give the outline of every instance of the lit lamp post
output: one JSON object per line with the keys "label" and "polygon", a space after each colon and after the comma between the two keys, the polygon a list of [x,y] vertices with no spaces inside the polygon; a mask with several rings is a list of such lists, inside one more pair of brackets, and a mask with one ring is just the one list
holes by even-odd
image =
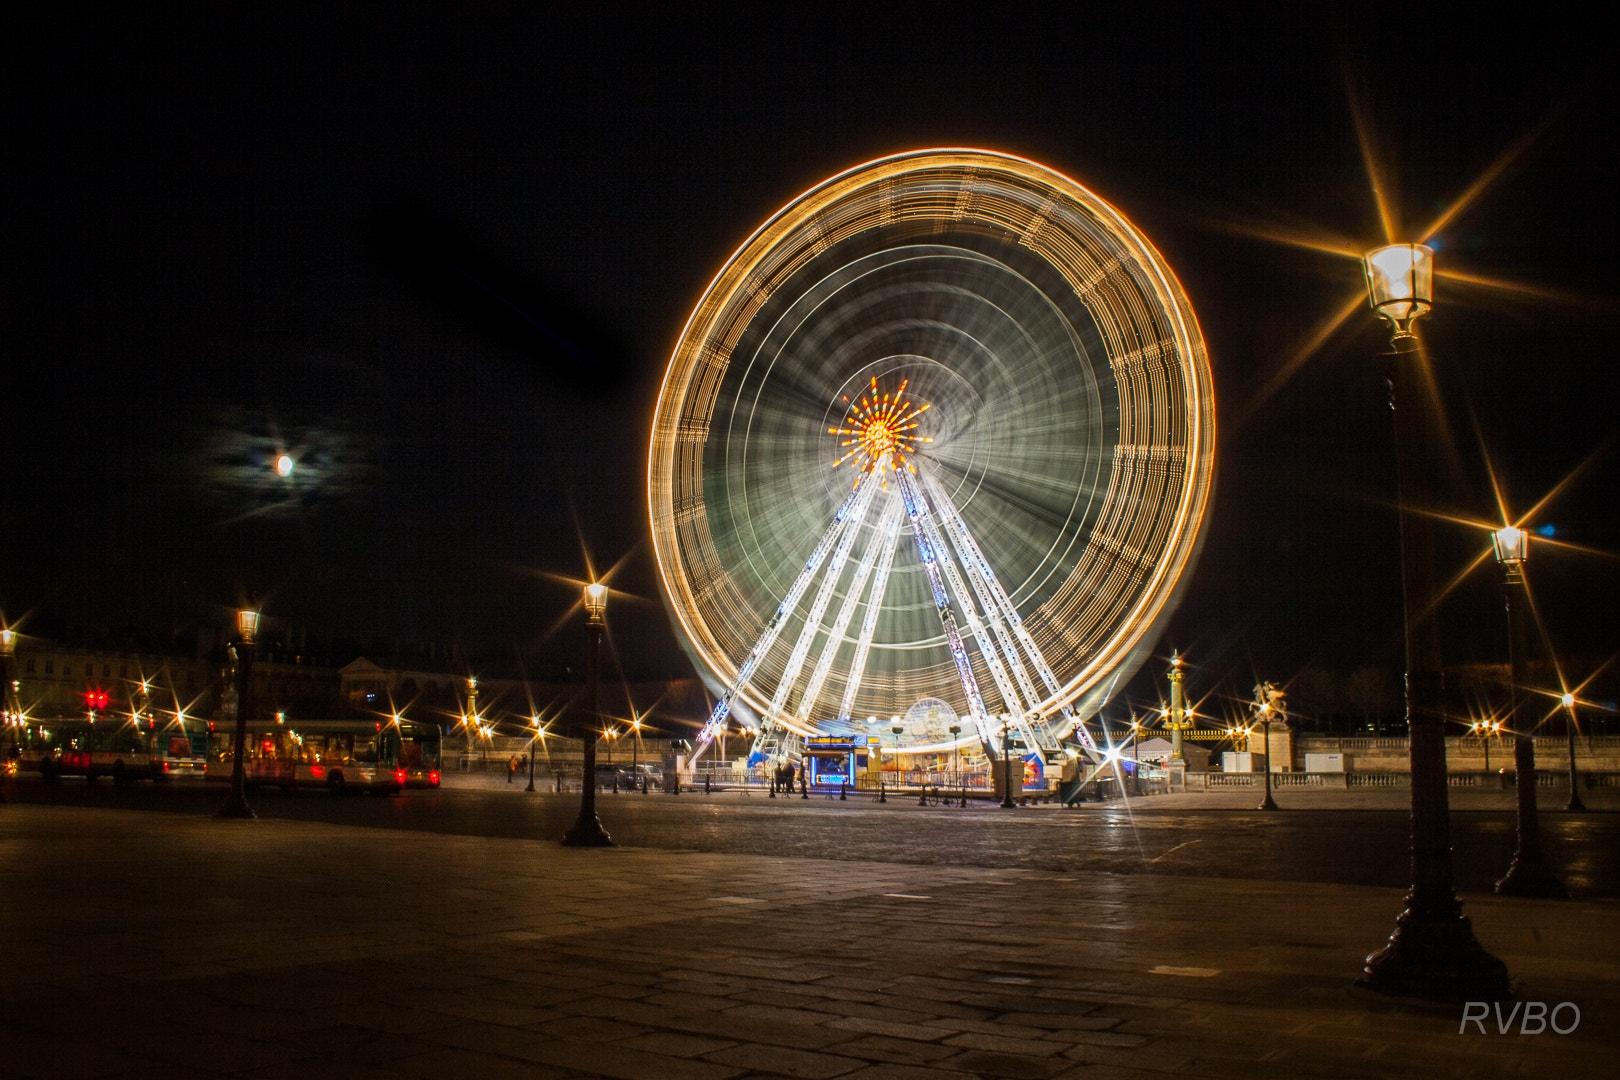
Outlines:
{"label": "lit lamp post", "polygon": [[1491,739],[1499,734],[1501,729],[1501,721],[1487,719],[1474,721],[1470,725],[1470,732],[1474,734],[1480,738],[1484,754],[1484,771],[1488,774],[1490,770],[1490,753]]}
{"label": "lit lamp post", "polygon": [[[1503,895],[1567,898],[1567,890],[1546,861],[1539,835],[1536,770],[1532,732],[1519,708],[1526,650],[1523,613],[1528,606],[1527,586],[1522,569],[1528,555],[1528,533],[1510,524],[1492,534],[1494,556],[1504,570],[1504,597],[1509,629],[1509,721],[1514,732],[1517,844],[1509,870],[1494,888]],[[1486,768],[1489,772],[1489,740],[1486,744]]]}
{"label": "lit lamp post", "polygon": [[1561,703],[1565,711],[1569,766],[1570,798],[1565,808],[1565,812],[1583,812],[1587,809],[1579,795],[1576,759],[1576,740],[1578,733],[1575,708],[1576,702],[1574,694],[1566,691],[1561,698]]}
{"label": "lit lamp post", "polygon": [[632,790],[640,784],[641,778],[639,772],[639,748],[641,737],[641,720],[632,707],[632,714],[631,727],[633,740],[632,745]]}
{"label": "lit lamp post", "polygon": [[1132,782],[1133,794],[1140,796],[1141,791],[1140,780],[1140,765],[1138,745],[1141,726],[1139,720],[1133,717],[1131,724],[1131,743],[1133,767],[1132,774]]}
{"label": "lit lamp post", "polygon": [[1003,799],[999,806],[1003,808],[1013,808],[1015,804],[1012,793],[1013,774],[1012,765],[1012,743],[1010,721],[1012,717],[1003,713],[1001,730],[1003,761],[1004,783],[1004,792]]}
{"label": "lit lamp post", "polygon": [[1257,810],[1273,811],[1279,809],[1272,796],[1269,729],[1273,710],[1270,701],[1262,701],[1257,704],[1256,713],[1260,720],[1262,729],[1263,751],[1264,798]]}
{"label": "lit lamp post", "polygon": [[595,804],[595,736],[601,720],[598,708],[599,655],[607,596],[607,587],[599,582],[584,587],[583,602],[588,617],[587,692],[590,712],[582,731],[583,776],[581,805],[578,817],[561,841],[564,846],[611,846],[613,841],[598,819]]}
{"label": "lit lamp post", "polygon": [[961,751],[958,742],[961,729],[960,724],[950,726],[948,730],[952,737],[952,764],[955,784],[958,788],[962,806],[966,805],[965,789],[962,785],[960,762],[961,762]]}
{"label": "lit lamp post", "polygon": [[1387,945],[1366,957],[1362,983],[1384,994],[1455,1000],[1503,1000],[1511,994],[1506,966],[1478,943],[1454,889],[1444,737],[1443,681],[1433,564],[1432,525],[1426,514],[1432,501],[1431,471],[1443,455],[1437,439],[1436,404],[1428,387],[1427,357],[1410,326],[1432,308],[1433,251],[1421,244],[1393,244],[1368,252],[1363,259],[1370,304],[1393,328],[1389,352],[1382,357],[1388,366],[1395,447],[1402,560],[1403,614],[1411,786],[1410,841],[1411,887]]}
{"label": "lit lamp post", "polygon": [[[0,717],[5,725],[4,741],[13,743],[19,740],[14,724],[15,718],[13,714],[12,658],[15,651],[15,632],[8,627],[0,628]],[[0,803],[8,802],[3,792],[0,792]]]}
{"label": "lit lamp post", "polygon": [[260,612],[254,608],[244,607],[237,612],[238,641],[234,647],[237,663],[237,710],[230,793],[216,816],[221,818],[250,819],[256,816],[245,798],[245,762],[251,668],[253,649]]}
{"label": "lit lamp post", "polygon": [[528,783],[525,791],[531,793],[535,791],[534,778],[534,760],[537,740],[544,736],[539,715],[531,716],[531,724],[533,729],[528,755]]}

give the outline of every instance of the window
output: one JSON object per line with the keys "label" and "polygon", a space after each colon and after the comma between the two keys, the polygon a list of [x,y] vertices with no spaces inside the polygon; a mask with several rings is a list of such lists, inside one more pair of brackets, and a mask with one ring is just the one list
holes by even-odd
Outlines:
{"label": "window", "polygon": [[26,661],[26,672],[29,674],[34,674],[36,662],[34,657],[29,657]]}
{"label": "window", "polygon": [[54,659],[48,659],[45,661],[44,672],[45,674],[49,675],[53,674],[54,666]]}
{"label": "window", "polygon": [[125,680],[128,676],[128,665],[121,663],[119,666],[119,672],[118,677]]}
{"label": "window", "polygon": [[103,678],[111,678],[111,666],[107,663],[103,663]]}

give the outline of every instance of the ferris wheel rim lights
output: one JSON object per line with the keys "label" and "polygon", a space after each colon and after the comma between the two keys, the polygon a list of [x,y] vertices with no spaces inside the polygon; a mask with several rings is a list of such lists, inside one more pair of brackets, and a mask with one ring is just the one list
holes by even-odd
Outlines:
{"label": "ferris wheel rim lights", "polygon": [[[1116,209],[1071,178],[1026,158],[987,150],[948,148],[895,154],[854,166],[816,185],[774,213],[735,250],[712,279],[685,324],[663,378],[653,419],[648,462],[648,507],[661,591],[683,643],[704,675],[727,685],[738,675],[743,659],[720,647],[697,605],[675,530],[674,485],[679,436],[688,393],[698,375],[719,381],[731,359],[728,350],[748,327],[749,305],[759,311],[761,269],[800,230],[845,200],[862,198],[883,185],[897,192],[920,177],[966,175],[975,182],[1017,184],[1044,189],[1065,212],[1079,214],[1113,246],[1107,254],[1126,267],[1135,286],[1145,294],[1148,322],[1164,339],[1157,344],[1168,357],[1118,356],[1109,348],[1107,360],[1117,374],[1123,364],[1159,363],[1177,398],[1179,444],[1170,448],[1182,457],[1181,481],[1168,527],[1162,529],[1154,562],[1117,626],[1078,670],[1066,670],[1042,704],[1054,711],[1094,691],[1163,622],[1197,553],[1213,482],[1214,398],[1205,346],[1189,301],[1174,275],[1152,244]],[[1034,249],[1045,222],[1037,222],[1019,242]],[[745,691],[742,697],[758,711],[769,694]],[[1056,266],[1056,246],[1036,253]],[[1075,288],[1090,311],[1093,298]],[[869,445],[866,466],[876,464]]]}

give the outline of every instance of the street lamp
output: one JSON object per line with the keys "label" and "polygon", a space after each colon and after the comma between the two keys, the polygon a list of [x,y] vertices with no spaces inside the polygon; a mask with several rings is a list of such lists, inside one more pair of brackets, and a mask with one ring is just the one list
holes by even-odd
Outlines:
{"label": "street lamp", "polygon": [[1491,739],[1499,735],[1501,728],[1501,722],[1493,719],[1475,720],[1470,725],[1470,732],[1480,738],[1484,754],[1484,771],[1488,774],[1490,770],[1490,753]]}
{"label": "street lamp", "polygon": [[[1532,732],[1521,710],[1520,691],[1526,654],[1524,612],[1528,605],[1528,587],[1522,570],[1528,555],[1528,532],[1510,524],[1492,534],[1493,551],[1504,572],[1504,602],[1508,618],[1509,670],[1509,722],[1513,725],[1516,799],[1517,846],[1507,874],[1494,887],[1503,895],[1567,898],[1567,890],[1546,861],[1539,834],[1536,771]],[[1489,773],[1489,743],[1486,739],[1486,769]]]}
{"label": "street lamp", "polygon": [[533,730],[528,753],[528,783],[525,791],[531,793],[535,791],[534,778],[534,760],[537,740],[542,739],[545,734],[539,715],[535,715],[530,718]]}
{"label": "street lamp", "polygon": [[901,741],[905,728],[898,722],[900,718],[896,716],[892,718],[894,722],[891,730],[895,736],[896,748],[895,752],[896,774],[896,781],[897,793],[903,786],[903,777],[904,773],[900,749]]}
{"label": "street lamp", "polygon": [[1140,777],[1140,764],[1138,748],[1139,736],[1141,725],[1139,720],[1133,716],[1130,727],[1131,731],[1131,744],[1133,765],[1132,776],[1132,786],[1134,795],[1140,796],[1141,792]]}
{"label": "street lamp", "polygon": [[[1269,725],[1272,719],[1273,707],[1269,700],[1260,700],[1256,707],[1256,713],[1261,722],[1264,753],[1262,767],[1264,778],[1264,799],[1257,809],[1267,811],[1274,811],[1279,809],[1272,796],[1270,756]],[[1262,698],[1270,688],[1270,684],[1262,684],[1257,690]]]}
{"label": "street lamp", "polygon": [[1568,747],[1569,767],[1570,798],[1565,808],[1565,812],[1585,812],[1586,808],[1579,795],[1576,759],[1576,740],[1578,732],[1575,707],[1576,701],[1574,694],[1566,691],[1560,699],[1566,715],[1566,739]]}
{"label": "street lamp", "polygon": [[1002,741],[1004,784],[1004,795],[999,807],[1012,809],[1015,805],[1012,794],[1011,731],[1010,725],[1011,717],[1007,714],[1003,714],[1001,731]]}
{"label": "street lamp", "polygon": [[[6,730],[4,734],[14,743],[20,741],[13,723],[12,692],[12,677],[11,672],[12,660],[15,650],[15,632],[8,627],[0,627],[0,719],[3,719]],[[8,801],[3,792],[0,792],[0,804]]]}
{"label": "street lamp", "polygon": [[604,584],[593,582],[583,589],[583,604],[587,614],[587,691],[590,715],[583,727],[582,738],[583,776],[581,806],[578,817],[561,841],[564,846],[611,846],[613,841],[598,819],[595,804],[595,735],[601,721],[598,705],[600,644],[603,631],[607,589]]}
{"label": "street lamp", "polygon": [[1404,636],[1411,787],[1410,840],[1411,889],[1387,945],[1366,957],[1362,983],[1385,994],[1454,1000],[1503,1000],[1511,994],[1506,966],[1478,943],[1454,889],[1445,752],[1445,718],[1431,519],[1432,470],[1444,459],[1434,398],[1428,387],[1428,358],[1410,326],[1432,308],[1433,250],[1421,244],[1392,244],[1366,253],[1363,261],[1370,305],[1393,328],[1389,351],[1381,357],[1388,367],[1394,433],[1402,563]]}
{"label": "street lamp", "polygon": [[641,784],[641,778],[639,772],[639,748],[641,737],[641,718],[635,712],[632,705],[632,714],[631,727],[633,735],[632,750],[632,780],[633,788]]}
{"label": "street lamp", "polygon": [[234,647],[237,663],[237,714],[233,745],[234,749],[230,792],[226,801],[216,814],[219,818],[248,819],[257,817],[245,798],[245,762],[251,666],[254,643],[261,613],[254,607],[243,607],[237,611],[238,640]]}
{"label": "street lamp", "polygon": [[948,730],[952,737],[952,760],[955,783],[958,788],[962,806],[966,805],[965,789],[962,785],[960,764],[961,760],[961,750],[958,744],[961,728],[960,724],[952,724]]}

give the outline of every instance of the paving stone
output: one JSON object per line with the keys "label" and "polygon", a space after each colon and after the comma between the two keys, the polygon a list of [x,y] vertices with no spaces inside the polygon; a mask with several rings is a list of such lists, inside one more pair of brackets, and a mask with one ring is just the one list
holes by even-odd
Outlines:
{"label": "paving stone", "polygon": [[1018,1026],[1029,1029],[1049,1029],[1055,1031],[1071,1031],[1076,1030],[1097,1031],[1121,1028],[1121,1021],[1106,1016],[1053,1013],[1007,1013],[996,1017],[996,1025]]}
{"label": "paving stone", "polygon": [[971,1049],[939,1062],[937,1067],[959,1070],[982,1076],[1001,1078],[1005,1080],[1045,1080],[1073,1067],[1071,1063],[1062,1059],[1044,1059],[1017,1053],[1010,1053],[984,1049]]}
{"label": "paving stone", "polygon": [[515,1055],[527,1062],[535,1062],[596,1076],[614,1077],[623,1080],[728,1080],[743,1073],[743,1069],[725,1064],[635,1050],[613,1044],[552,1040],[525,1047]]}
{"label": "paving stone", "polygon": [[841,1076],[864,1066],[865,1062],[856,1058],[796,1049],[749,1044],[736,1046],[707,1055],[705,1060],[721,1062],[760,1072],[812,1080]]}
{"label": "paving stone", "polygon": [[869,1060],[907,1064],[923,1064],[951,1056],[959,1052],[956,1048],[907,1038],[874,1034],[837,1045],[840,1054]]}
{"label": "paving stone", "polygon": [[[408,1058],[394,1065],[386,1075],[396,1079],[403,1077],[412,1080],[554,1080],[566,1080],[593,1075],[585,1072],[519,1059],[478,1052],[442,1050]],[[309,1080],[309,1075],[279,1074],[254,1080]],[[341,1078],[345,1080],[351,1075],[346,1069]]]}
{"label": "paving stone", "polygon": [[1020,1055],[1032,1057],[1041,1057],[1058,1054],[1065,1047],[1048,1041],[971,1033],[965,1033],[952,1036],[944,1040],[946,1044],[1009,1055]]}
{"label": "paving stone", "polygon": [[842,1080],[981,1080],[984,1074],[892,1063],[883,1063],[868,1066],[845,1076]]}
{"label": "paving stone", "polygon": [[627,1048],[646,1051],[652,1053],[685,1057],[696,1057],[735,1045],[733,1041],[666,1031],[657,1031],[624,1039],[621,1045]]}
{"label": "paving stone", "polygon": [[867,1017],[843,1017],[829,1022],[828,1026],[856,1031],[924,1042],[943,1040],[952,1033],[952,1029],[932,1025],[899,1023],[889,1020]]}
{"label": "paving stone", "polygon": [[552,1038],[589,1040],[595,1042],[614,1042],[647,1033],[648,1027],[594,1017],[568,1016],[531,1026],[530,1030]]}

